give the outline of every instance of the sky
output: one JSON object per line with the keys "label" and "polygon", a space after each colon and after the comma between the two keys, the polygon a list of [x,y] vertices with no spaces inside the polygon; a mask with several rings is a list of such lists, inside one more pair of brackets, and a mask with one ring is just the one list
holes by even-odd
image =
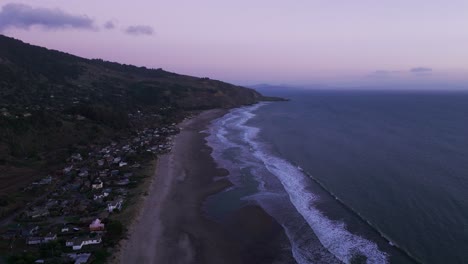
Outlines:
{"label": "sky", "polygon": [[322,84],[340,86],[418,84],[468,84],[468,0],[442,0],[300,0],[291,1],[269,0],[241,0],[231,1],[209,0],[136,0],[132,1],[110,0],[0,0],[0,33],[29,43],[63,51],[87,58],[96,58],[154,68],[162,68],[169,71],[202,77],[208,77],[238,84],[249,85],[260,83],[302,85]]}

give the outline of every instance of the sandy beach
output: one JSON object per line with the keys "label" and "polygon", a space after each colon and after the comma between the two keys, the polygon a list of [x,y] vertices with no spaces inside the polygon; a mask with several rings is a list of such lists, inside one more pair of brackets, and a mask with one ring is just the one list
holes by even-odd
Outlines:
{"label": "sandy beach", "polygon": [[200,207],[207,196],[223,190],[232,184],[227,180],[221,180],[213,181],[213,178],[227,175],[227,171],[218,167],[210,155],[211,149],[206,144],[205,138],[207,134],[202,132],[212,120],[225,114],[227,110],[211,110],[203,112],[196,117],[180,123],[181,133],[175,137],[173,148],[171,152],[159,158],[154,178],[149,189],[149,194],[143,202],[141,210],[128,232],[128,239],[124,241],[118,257],[119,263],[256,263],[292,262],[292,256],[283,253],[288,250],[284,248],[285,235],[282,227],[278,224],[258,206],[252,205],[243,208],[234,214],[227,223],[219,223],[208,219]]}

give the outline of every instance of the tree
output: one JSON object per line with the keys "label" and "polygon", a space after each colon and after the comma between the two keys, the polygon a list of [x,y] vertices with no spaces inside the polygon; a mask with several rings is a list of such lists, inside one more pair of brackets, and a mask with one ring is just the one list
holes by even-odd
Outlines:
{"label": "tree", "polygon": [[116,220],[114,220],[107,224],[107,235],[108,235],[110,239],[114,239],[116,240],[120,238],[123,234],[124,233],[124,229],[123,225],[120,221]]}

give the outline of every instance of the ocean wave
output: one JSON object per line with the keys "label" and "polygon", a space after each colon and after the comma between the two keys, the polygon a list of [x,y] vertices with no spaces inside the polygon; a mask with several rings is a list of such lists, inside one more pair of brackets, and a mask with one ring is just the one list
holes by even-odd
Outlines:
{"label": "ocean wave", "polygon": [[[320,198],[308,189],[311,179],[306,175],[298,167],[283,159],[274,155],[268,150],[266,146],[258,141],[259,128],[246,125],[247,122],[255,116],[254,111],[265,104],[260,104],[252,107],[247,107],[234,110],[221,126],[229,126],[234,127],[241,131],[245,143],[248,144],[251,154],[261,161],[267,170],[278,178],[288,195],[290,200],[300,215],[305,219],[320,241],[323,246],[341,261],[348,263],[358,254],[364,255],[369,263],[388,263],[387,254],[379,250],[377,245],[373,242],[351,233],[347,230],[344,222],[330,220],[320,211],[315,207],[315,203]],[[308,263],[297,252],[293,252],[297,261],[301,263]],[[226,134],[220,136],[224,138],[226,144],[229,140],[225,138]],[[221,133],[227,133],[226,130]]]}

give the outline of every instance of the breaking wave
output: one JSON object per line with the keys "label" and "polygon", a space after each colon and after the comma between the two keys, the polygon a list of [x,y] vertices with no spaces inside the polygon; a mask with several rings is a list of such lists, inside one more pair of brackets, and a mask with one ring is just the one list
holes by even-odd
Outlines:
{"label": "breaking wave", "polygon": [[[275,197],[284,200],[289,199],[291,208],[300,214],[310,228],[323,246],[327,250],[342,262],[349,263],[355,255],[364,255],[369,263],[388,263],[388,258],[387,254],[379,250],[375,243],[348,231],[344,222],[329,219],[314,205],[321,197],[311,192],[309,187],[312,181],[301,169],[270,151],[268,145],[260,141],[258,137],[260,129],[246,124],[255,116],[254,112],[267,103],[262,103],[256,105],[233,110],[228,114],[215,122],[212,127],[207,141],[214,148],[213,156],[218,161],[222,160],[224,166],[230,171],[234,178],[239,174],[239,166],[252,167],[254,177],[259,183],[259,192],[249,197],[258,201],[261,206],[269,213],[274,211],[267,202]],[[310,255],[327,255],[323,253],[311,252],[318,249],[310,246],[304,246],[305,241],[304,237],[297,234],[302,227],[295,226],[284,218],[280,223],[283,225],[290,240],[294,257],[298,263],[310,263],[312,259],[318,262],[329,262],[324,259],[317,261],[317,257],[312,258]],[[223,152],[230,148],[239,148],[241,162],[234,163],[223,157]],[[267,178],[262,170],[275,176],[282,186],[282,190],[268,190]],[[229,137],[230,131],[235,131],[239,134],[237,138]],[[234,183],[240,183],[236,179],[232,179]],[[272,217],[277,217],[273,212]]]}

